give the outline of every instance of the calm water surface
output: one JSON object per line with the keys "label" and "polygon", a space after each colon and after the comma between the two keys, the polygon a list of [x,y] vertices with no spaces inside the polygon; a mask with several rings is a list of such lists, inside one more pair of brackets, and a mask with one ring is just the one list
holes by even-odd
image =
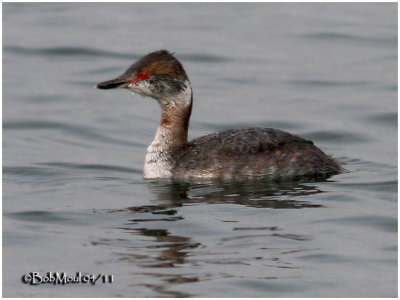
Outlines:
{"label": "calm water surface", "polygon": [[[262,4],[153,4],[3,3],[3,293],[9,297],[101,296],[114,297],[207,297],[325,297],[397,297],[397,4]],[[190,138],[225,129],[252,126],[280,128],[313,140],[323,150],[344,162],[349,173],[333,177],[328,181],[274,185],[262,183],[192,184],[182,185],[142,179],[142,168],[147,145],[151,142],[159,121],[160,109],[154,100],[130,95],[126,90],[100,91],[93,88],[96,83],[116,77],[141,55],[162,48],[170,49],[182,61],[193,84],[195,101],[190,130]],[[22,275],[34,271],[114,275],[113,284],[26,285],[21,282]]]}

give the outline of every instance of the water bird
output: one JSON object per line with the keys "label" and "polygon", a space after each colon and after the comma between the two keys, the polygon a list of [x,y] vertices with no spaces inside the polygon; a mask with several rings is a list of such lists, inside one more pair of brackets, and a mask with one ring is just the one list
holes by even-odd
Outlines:
{"label": "water bird", "polygon": [[327,155],[310,141],[293,134],[281,130],[270,128],[248,128],[228,130],[210,134],[188,141],[188,131],[193,101],[193,93],[189,79],[181,63],[168,50],[160,50],[148,54],[135,62],[121,75],[114,79],[99,83],[95,86],[100,89],[124,88],[146,97],[154,98],[161,107],[161,121],[154,138],[147,150],[144,167],[144,178],[170,178],[176,180],[208,179],[236,180],[241,179],[264,178],[268,180],[288,180],[305,177],[324,179],[344,171],[337,160]]}

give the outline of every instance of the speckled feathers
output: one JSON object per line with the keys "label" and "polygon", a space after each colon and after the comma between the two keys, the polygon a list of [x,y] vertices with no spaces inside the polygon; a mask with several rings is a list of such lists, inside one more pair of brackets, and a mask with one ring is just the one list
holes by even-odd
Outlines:
{"label": "speckled feathers", "polygon": [[301,177],[309,177],[324,179],[344,171],[339,163],[322,151],[311,142],[300,137],[280,130],[268,128],[249,128],[225,131],[204,136],[189,142],[187,140],[189,120],[191,112],[193,95],[189,80],[180,62],[169,52],[165,50],[150,53],[137,61],[129,67],[125,73],[115,79],[101,83],[97,87],[103,89],[122,87],[144,96],[152,97],[157,100],[162,109],[161,122],[154,139],[150,146],[145,161],[144,172],[145,178],[171,178],[175,180],[211,179],[234,180],[261,178],[269,180],[291,179]]}
{"label": "speckled feathers", "polygon": [[335,160],[325,154],[310,141],[280,130],[269,128],[245,128],[236,130],[230,130],[203,136],[188,143],[186,147],[178,152],[173,173],[176,178],[192,179],[200,177],[207,178],[217,178],[227,180],[238,180],[242,178],[258,178],[263,177],[272,180],[279,180],[303,176],[308,176],[322,179],[340,173],[342,169]]}

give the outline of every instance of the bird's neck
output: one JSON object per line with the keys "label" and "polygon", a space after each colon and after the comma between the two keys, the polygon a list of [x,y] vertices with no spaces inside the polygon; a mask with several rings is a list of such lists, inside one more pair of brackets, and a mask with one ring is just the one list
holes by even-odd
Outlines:
{"label": "bird's neck", "polygon": [[168,99],[163,99],[159,100],[162,110],[160,126],[159,127],[156,134],[155,139],[169,147],[178,147],[184,145],[188,142],[188,130],[192,107],[192,90],[188,82],[185,89],[173,96],[169,96]]}
{"label": "bird's neck", "polygon": [[188,142],[188,131],[189,123],[192,107],[192,92],[189,85],[188,88],[178,94],[173,98],[159,100],[162,110],[161,121],[154,139],[148,148],[145,165],[145,177],[149,178],[160,177],[170,177],[173,166],[175,162],[174,157],[174,152],[185,146]]}

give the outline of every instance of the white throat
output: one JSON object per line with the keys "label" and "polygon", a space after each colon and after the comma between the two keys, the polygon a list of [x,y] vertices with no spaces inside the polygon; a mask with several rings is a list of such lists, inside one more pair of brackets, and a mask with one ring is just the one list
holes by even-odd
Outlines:
{"label": "white throat", "polygon": [[172,158],[168,152],[169,144],[168,146],[167,139],[168,139],[166,129],[161,125],[157,130],[156,134],[154,139],[147,149],[147,154],[145,159],[144,172],[144,178],[167,178],[172,176],[172,172],[173,164]]}

